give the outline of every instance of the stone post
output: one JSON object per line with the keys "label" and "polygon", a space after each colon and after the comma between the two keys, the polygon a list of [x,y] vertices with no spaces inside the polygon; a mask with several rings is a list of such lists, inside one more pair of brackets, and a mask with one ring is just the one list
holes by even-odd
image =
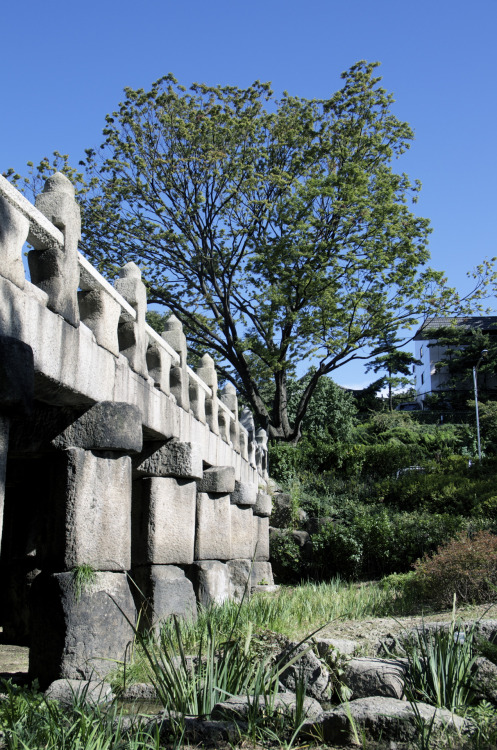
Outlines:
{"label": "stone post", "polygon": [[[142,421],[140,409],[127,403],[101,402],[93,406],[52,440],[52,445],[57,451],[54,459],[50,494],[51,504],[43,573],[36,577],[32,587],[30,673],[39,678],[42,685],[57,678],[89,678],[95,673],[103,677],[112,667],[112,659],[122,660],[133,637],[132,629],[122,612],[134,623],[135,609],[125,574],[131,565],[131,455],[142,450]],[[90,568],[89,578],[79,587],[76,579],[79,571]]]}
{"label": "stone post", "polygon": [[248,460],[251,466],[255,468],[256,464],[255,453],[255,425],[253,415],[251,411],[248,407],[243,407],[240,419],[240,423],[246,429],[248,437],[247,442],[247,448]]}
{"label": "stone post", "polygon": [[136,313],[136,319],[131,321],[123,310],[118,330],[119,347],[122,354],[127,358],[132,369],[139,374],[146,378],[148,374],[146,359],[148,340],[145,329],[145,317],[147,306],[146,288],[141,279],[141,271],[135,263],[129,262],[119,270],[119,278],[115,280],[114,285],[117,292],[132,306]]}
{"label": "stone post", "polygon": [[227,382],[222,391],[220,397],[221,401],[227,406],[234,415],[235,419],[230,421],[230,440],[234,450],[238,453],[240,453],[240,424],[238,420],[238,401],[235,387],[232,383]]}
{"label": "stone post", "polygon": [[170,395],[170,374],[172,362],[172,357],[163,347],[153,341],[149,343],[146,355],[147,368],[149,376],[153,379],[154,385],[164,393]]}
{"label": "stone post", "polygon": [[118,326],[121,313],[121,306],[104,289],[85,289],[82,281],[83,290],[78,292],[78,298],[81,321],[94,333],[97,343],[115,355],[119,356]]}
{"label": "stone post", "polygon": [[205,407],[206,393],[205,391],[195,378],[190,376],[189,385],[189,398],[191,410],[195,418],[204,424],[206,424],[206,411]]}
{"label": "stone post", "polygon": [[186,337],[183,332],[183,327],[181,322],[175,315],[171,315],[166,322],[164,331],[162,336],[165,340],[179,356],[180,363],[171,367],[170,375],[171,381],[170,390],[175,397],[178,405],[182,407],[184,410],[189,411],[189,379],[187,369],[187,354]]}
{"label": "stone post", "polygon": [[268,475],[267,468],[267,450],[268,438],[266,430],[259,428],[256,432],[255,436],[256,444],[256,464],[258,472],[262,477],[267,479]]}
{"label": "stone post", "polygon": [[207,423],[214,434],[219,435],[218,405],[217,396],[217,376],[214,361],[209,354],[204,354],[201,360],[200,365],[197,369],[197,374],[211,389],[212,393],[210,397],[206,397],[205,407]]}
{"label": "stone post", "polygon": [[43,192],[36,197],[35,206],[64,234],[64,248],[46,245],[46,241],[38,240],[35,235],[30,240],[36,248],[28,253],[28,260],[32,282],[48,294],[48,308],[61,316],[74,327],[78,327],[80,318],[77,295],[79,284],[78,244],[81,234],[81,225],[80,210],[75,200],[75,190],[70,181],[59,171],[46,180]]}

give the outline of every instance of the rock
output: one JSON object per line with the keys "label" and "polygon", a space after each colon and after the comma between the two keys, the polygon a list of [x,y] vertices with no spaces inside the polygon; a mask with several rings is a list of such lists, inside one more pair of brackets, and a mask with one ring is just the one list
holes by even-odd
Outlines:
{"label": "rock", "polygon": [[[352,701],[335,709],[323,713],[319,719],[313,723],[307,722],[302,731],[304,735],[319,732],[325,743],[340,745],[362,745],[364,738],[368,741],[381,741],[381,747],[387,747],[385,743],[389,741],[412,742],[419,739],[420,721],[431,730],[431,742],[444,741],[448,735],[457,736],[472,734],[475,725],[445,709],[438,709],[423,703],[416,703],[414,709],[410,703],[393,698],[376,696]],[[352,719],[354,727],[350,724]]]}
{"label": "rock", "polygon": [[[185,717],[184,722],[184,733],[182,737],[182,742],[194,743],[200,747],[207,745],[215,746],[222,742],[227,742],[234,745],[240,740],[240,727],[234,722],[204,720],[197,718]],[[151,730],[155,724],[159,727],[161,742],[169,741],[170,737],[176,733],[178,728],[179,717],[170,715],[166,710],[156,717],[147,725],[147,729]]]}
{"label": "rock", "polygon": [[310,648],[308,644],[303,644],[298,646],[294,643],[290,642],[289,646],[282,651],[276,659],[283,666],[287,661],[291,661],[297,654],[301,654],[299,658],[290,666],[285,669],[280,676],[280,682],[287,689],[291,691],[295,691],[301,674],[306,682],[306,694],[311,697],[319,701],[328,700],[330,689],[329,691],[330,676],[329,672],[319,659]]}
{"label": "rock", "polygon": [[[219,703],[214,706],[211,716],[212,719],[234,720],[247,718],[250,709],[253,703],[253,698],[246,696],[237,696]],[[282,713],[293,717],[296,713],[297,699],[295,694],[290,692],[278,693],[274,697],[270,695],[266,698],[262,695],[258,697],[258,706],[260,714]],[[322,713],[321,707],[318,701],[310,697],[306,696],[304,699],[303,710],[307,719],[317,719]]]}
{"label": "rock", "polygon": [[45,698],[58,701],[63,704],[70,705],[76,702],[83,702],[96,704],[109,702],[113,697],[113,693],[110,685],[101,681],[92,680],[60,679],[52,682],[45,692]]}
{"label": "rock", "polygon": [[153,685],[146,683],[136,683],[129,686],[118,696],[123,700],[129,701],[136,700],[157,700],[157,693],[155,688]]}
{"label": "rock", "polygon": [[352,692],[350,696],[352,700],[374,696],[381,696],[402,699],[404,695],[404,688],[406,663],[400,660],[371,658],[353,658],[346,664],[343,677],[343,682]]}
{"label": "rock", "polygon": [[475,669],[475,678],[477,693],[481,698],[489,701],[497,706],[497,666],[489,660],[483,657],[476,658]]}
{"label": "rock", "polygon": [[358,646],[357,641],[345,639],[325,638],[315,638],[314,640],[316,644],[319,656],[323,658],[330,654],[336,656],[336,654],[343,655],[350,655],[354,654]]}

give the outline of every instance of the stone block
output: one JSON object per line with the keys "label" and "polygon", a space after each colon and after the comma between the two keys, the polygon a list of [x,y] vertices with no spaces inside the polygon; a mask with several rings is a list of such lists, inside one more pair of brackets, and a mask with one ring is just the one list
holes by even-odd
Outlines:
{"label": "stone block", "polygon": [[158,565],[191,564],[194,559],[196,497],[196,483],[192,480],[181,480],[165,477],[142,478],[133,483],[132,540],[132,554],[133,566],[152,563]]}
{"label": "stone block", "polygon": [[253,533],[254,543],[254,556],[256,561],[268,561],[270,556],[269,545],[269,519],[267,518],[257,516],[253,516],[254,529]]}
{"label": "stone block", "polygon": [[195,538],[195,560],[227,560],[231,558],[231,536],[230,503],[229,496],[216,496],[205,493],[197,493],[196,533]]}
{"label": "stone block", "polygon": [[131,566],[131,459],[127,457],[97,456],[80,448],[71,448],[61,452],[54,462],[53,471],[52,501],[55,507],[49,519],[50,532],[48,536],[49,558],[52,568],[67,570],[86,563],[98,570],[128,570]]}
{"label": "stone block", "polygon": [[272,500],[270,495],[263,492],[257,492],[256,502],[254,508],[254,513],[262,517],[270,517],[272,512]]}
{"label": "stone block", "polygon": [[[201,479],[203,475],[202,454],[201,446],[195,443],[173,440],[155,449],[143,459],[143,454],[133,461],[134,470],[138,476],[173,476],[186,479]],[[144,453],[149,451],[149,447],[146,443]]]}
{"label": "stone block", "polygon": [[198,492],[211,493],[227,494],[233,492],[235,488],[235,470],[233,466],[217,466],[204,470],[202,479],[198,482]]}
{"label": "stone block", "polygon": [[264,585],[269,586],[274,586],[274,580],[272,570],[271,563],[267,561],[253,561],[251,571],[251,586],[260,586]]}
{"label": "stone block", "polygon": [[231,527],[231,557],[237,559],[244,558],[251,559],[253,553],[254,545],[253,535],[254,529],[252,508],[249,506],[236,506],[232,505],[230,509]]}
{"label": "stone block", "polygon": [[135,598],[139,609],[143,606],[140,624],[147,628],[154,628],[157,633],[160,628],[160,622],[174,614],[183,618],[192,620],[196,618],[197,612],[195,593],[192,582],[185,575],[182,569],[173,565],[150,565],[133,568],[133,581],[138,589]]}
{"label": "stone block", "polygon": [[87,450],[114,451],[133,453],[141,451],[143,442],[142,425],[142,418],[140,409],[132,404],[120,402],[104,401],[94,405],[53,440],[53,445],[58,448],[79,447]]}
{"label": "stone block", "polygon": [[230,576],[228,566],[216,560],[203,560],[195,563],[189,570],[189,575],[191,576],[197,599],[202,606],[207,607],[213,604],[220,604],[227,600],[231,597],[231,593]]}
{"label": "stone block", "polygon": [[400,660],[373,658],[354,658],[347,662],[342,679],[344,683],[351,691],[351,700],[375,696],[381,696],[402,699],[404,695],[404,688],[406,668],[406,663]]}
{"label": "stone block", "polygon": [[81,321],[94,333],[97,343],[115,355],[119,356],[118,328],[121,311],[121,305],[105,291],[100,289],[91,290],[78,292],[78,299]]}
{"label": "stone block", "polygon": [[0,336],[0,412],[5,413],[31,413],[34,387],[34,369],[33,352],[30,346],[15,338],[8,336]]}
{"label": "stone block", "polygon": [[231,598],[240,601],[244,598],[249,599],[251,590],[251,559],[233,559],[226,562],[226,565],[228,569],[230,578],[230,584]]}
{"label": "stone block", "polygon": [[250,506],[255,506],[257,499],[258,488],[256,484],[236,481],[234,490],[231,493],[231,503],[235,505]]}
{"label": "stone block", "polygon": [[39,679],[42,688],[46,687],[55,680],[63,678],[76,679],[90,679],[104,676],[115,667],[116,661],[124,660],[129,653],[129,647],[134,637],[133,630],[126,617],[134,624],[136,611],[125,573],[96,572],[94,582],[90,583],[78,594],[72,572],[65,573],[41,574],[35,579],[31,591],[31,604],[32,630],[29,663],[30,677]]}
{"label": "stone block", "polygon": [[29,229],[29,220],[25,217],[2,196],[0,196],[0,274],[22,289],[24,285],[25,277],[22,256],[22,249],[27,237]]}

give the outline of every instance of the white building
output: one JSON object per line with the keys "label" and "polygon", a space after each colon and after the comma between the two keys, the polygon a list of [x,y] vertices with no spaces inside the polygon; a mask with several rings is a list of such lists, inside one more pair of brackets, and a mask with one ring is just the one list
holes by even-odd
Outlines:
{"label": "white building", "polygon": [[[421,365],[414,365],[413,372],[415,378],[416,400],[422,403],[428,394],[445,390],[450,375],[445,367],[438,372],[435,364],[444,358],[446,347],[437,345],[436,330],[453,326],[464,328],[478,328],[485,332],[489,332],[497,336],[497,316],[476,316],[474,317],[435,317],[426,320],[414,337],[415,347],[415,357],[421,361]],[[459,390],[471,390],[473,387],[472,378],[461,381]],[[492,380],[497,387],[497,378],[492,376]],[[430,331],[434,332],[432,338],[430,335]]]}

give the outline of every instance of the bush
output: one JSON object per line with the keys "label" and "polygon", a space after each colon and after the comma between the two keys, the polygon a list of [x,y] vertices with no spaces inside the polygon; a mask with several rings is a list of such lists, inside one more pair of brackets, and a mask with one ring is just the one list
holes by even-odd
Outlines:
{"label": "bush", "polygon": [[437,552],[430,557],[426,556],[415,564],[416,575],[425,596],[439,606],[449,608],[455,593],[459,603],[484,603],[496,598],[497,576],[497,536],[487,531],[480,531],[471,536],[466,533],[440,547]]}

